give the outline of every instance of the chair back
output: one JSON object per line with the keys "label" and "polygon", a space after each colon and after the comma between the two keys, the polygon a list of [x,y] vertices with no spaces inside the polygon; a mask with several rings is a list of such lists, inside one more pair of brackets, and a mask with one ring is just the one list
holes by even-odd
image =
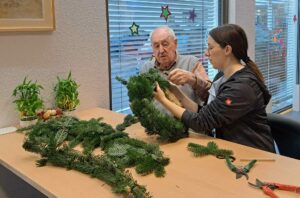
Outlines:
{"label": "chair back", "polygon": [[279,153],[282,155],[290,157],[297,159],[300,159],[300,121],[297,121],[282,115],[271,113],[273,114],[268,114],[268,122],[271,128],[271,131],[274,139],[278,147]]}

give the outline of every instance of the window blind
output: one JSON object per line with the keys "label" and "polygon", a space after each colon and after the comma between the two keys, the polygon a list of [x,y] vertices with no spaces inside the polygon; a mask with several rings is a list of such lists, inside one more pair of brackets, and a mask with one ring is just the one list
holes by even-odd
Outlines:
{"label": "window blind", "polygon": [[[110,45],[111,91],[111,102],[113,111],[125,113],[130,113],[130,111],[126,87],[120,84],[116,79],[117,76],[127,79],[131,76],[138,74],[140,69],[146,61],[150,60],[152,56],[151,44],[149,40],[149,35],[152,30],[161,25],[168,25],[174,30],[178,40],[178,53],[183,54],[195,55],[201,60],[211,80],[216,73],[204,55],[207,45],[207,36],[209,30],[218,25],[219,15],[218,0],[167,0],[163,1],[153,0],[108,0],[109,35]],[[167,18],[161,17],[162,13],[162,8],[167,9],[171,14]],[[134,25],[136,31],[132,32],[130,28]]]}
{"label": "window blind", "polygon": [[267,85],[272,95],[272,111],[277,112],[283,110],[292,105],[293,93],[296,78],[297,56],[297,22],[298,18],[297,13],[297,0],[256,0],[256,33],[255,56],[255,60],[264,75]]}

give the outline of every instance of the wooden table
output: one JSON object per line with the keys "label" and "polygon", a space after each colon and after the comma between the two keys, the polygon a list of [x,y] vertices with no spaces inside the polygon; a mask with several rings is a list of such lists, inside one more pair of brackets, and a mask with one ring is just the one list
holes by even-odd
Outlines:
{"label": "wooden table", "polygon": [[[226,141],[196,134],[192,134],[189,138],[182,139],[174,143],[165,144],[161,145],[161,150],[171,159],[170,163],[166,168],[166,176],[163,178],[157,178],[153,174],[146,176],[141,176],[135,173],[134,169],[129,169],[139,184],[146,185],[147,190],[155,197],[190,198],[196,197],[215,198],[222,197],[222,198],[245,197],[253,198],[266,197],[261,190],[256,189],[249,186],[245,177],[239,179],[235,179],[235,174],[229,170],[224,160],[220,160],[213,156],[206,156],[199,158],[194,157],[187,149],[187,144],[191,142],[206,145],[208,141],[215,141],[220,148],[229,149],[234,151],[234,156],[238,159],[233,163],[236,165],[244,165],[249,162],[241,162],[239,158],[271,158],[276,160],[272,162],[257,162],[249,174],[249,181],[254,183],[256,178],[258,178],[263,181],[271,181],[293,185],[300,185],[300,161],[244,146]],[[31,185],[49,197],[69,198],[118,197],[116,194],[112,193],[110,187],[99,180],[91,178],[89,176],[73,170],[69,171],[63,168],[51,166],[40,167],[36,167],[35,162],[40,156],[26,151],[21,147],[24,139],[24,134],[13,133],[0,136],[0,163],[14,173]],[[89,119],[95,117],[104,117],[104,122],[108,123],[114,126],[119,123],[123,122],[124,115],[99,108],[95,108],[89,110],[75,113],[82,119]],[[125,129],[131,136],[152,143],[157,142],[155,138],[146,135],[143,128],[138,123]],[[300,194],[285,191],[275,190],[275,193],[280,197],[290,198],[295,197],[300,197]]]}

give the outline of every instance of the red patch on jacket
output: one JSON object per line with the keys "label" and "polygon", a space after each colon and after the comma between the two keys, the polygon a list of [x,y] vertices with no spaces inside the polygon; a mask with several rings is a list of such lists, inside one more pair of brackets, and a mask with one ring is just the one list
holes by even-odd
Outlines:
{"label": "red patch on jacket", "polygon": [[232,101],[231,99],[227,98],[225,101],[226,105],[231,105]]}

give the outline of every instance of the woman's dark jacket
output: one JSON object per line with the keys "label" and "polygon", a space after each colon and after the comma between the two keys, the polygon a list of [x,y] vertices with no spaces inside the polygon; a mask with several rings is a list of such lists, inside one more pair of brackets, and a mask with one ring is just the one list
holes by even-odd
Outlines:
{"label": "woman's dark jacket", "polygon": [[183,114],[181,119],[186,126],[196,131],[204,131],[209,133],[214,129],[216,129],[216,137],[226,140],[271,152],[274,152],[274,144],[269,125],[268,125],[267,120],[266,107],[271,97],[265,85],[257,79],[257,78],[249,68],[246,66],[232,75],[227,81],[220,85],[219,89],[216,94],[216,99],[201,108],[198,113],[191,112],[186,110]]}

